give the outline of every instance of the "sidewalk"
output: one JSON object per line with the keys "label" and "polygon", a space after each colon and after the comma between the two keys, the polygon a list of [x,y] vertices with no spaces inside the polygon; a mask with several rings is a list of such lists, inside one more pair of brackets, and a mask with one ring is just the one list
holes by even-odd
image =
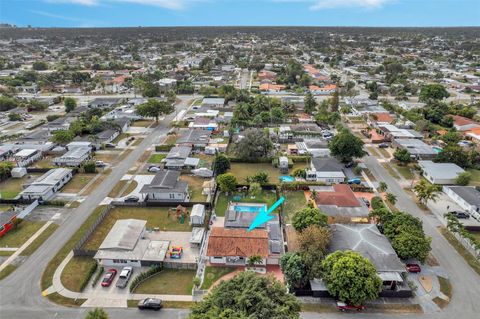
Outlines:
{"label": "sidewalk", "polygon": [[16,249],[16,250],[12,255],[7,258],[4,263],[0,265],[0,271],[1,271],[11,263],[17,257],[38,237],[42,234],[45,229],[49,227],[49,225],[53,223],[52,221],[48,221],[32,236],[20,247]]}
{"label": "sidewalk", "polygon": [[193,295],[173,295],[139,294],[129,293],[127,287],[124,293],[112,293],[108,294],[103,292],[96,292],[84,293],[71,291],[64,287],[61,281],[61,274],[68,263],[73,257],[73,251],[71,251],[55,271],[53,278],[52,286],[43,291],[41,295],[45,296],[56,292],[65,297],[73,299],[88,299],[81,307],[127,307],[127,300],[138,300],[146,298],[157,298],[166,301],[184,301],[189,302],[193,301]]}

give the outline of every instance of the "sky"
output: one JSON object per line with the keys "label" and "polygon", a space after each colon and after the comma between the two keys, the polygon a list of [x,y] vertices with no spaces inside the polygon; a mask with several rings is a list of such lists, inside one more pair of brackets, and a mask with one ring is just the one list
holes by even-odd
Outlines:
{"label": "sky", "polygon": [[0,0],[0,23],[7,23],[19,26],[48,27],[124,27],[147,26],[308,26],[480,26],[480,0]]}

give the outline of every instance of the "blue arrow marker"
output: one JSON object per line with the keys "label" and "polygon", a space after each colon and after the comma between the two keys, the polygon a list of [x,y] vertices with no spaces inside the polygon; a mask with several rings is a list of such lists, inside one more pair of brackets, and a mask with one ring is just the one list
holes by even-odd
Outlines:
{"label": "blue arrow marker", "polygon": [[247,232],[249,232],[259,226],[265,223],[274,218],[274,216],[268,215],[272,212],[281,204],[282,204],[285,199],[284,197],[279,198],[266,212],[264,206],[262,209],[256,217],[248,229]]}

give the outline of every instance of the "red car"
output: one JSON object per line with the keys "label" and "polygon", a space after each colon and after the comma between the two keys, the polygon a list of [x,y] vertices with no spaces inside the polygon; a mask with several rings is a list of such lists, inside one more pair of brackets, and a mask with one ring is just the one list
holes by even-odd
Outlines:
{"label": "red car", "polygon": [[109,287],[113,281],[117,273],[117,270],[115,269],[109,269],[102,280],[101,285],[103,287]]}
{"label": "red car", "polygon": [[337,309],[344,312],[349,311],[361,311],[365,309],[365,306],[361,305],[357,306],[348,304],[344,302],[338,301],[337,302]]}
{"label": "red car", "polygon": [[412,263],[408,263],[407,265],[406,263],[406,270],[411,273],[420,273],[421,271],[421,267],[417,264]]}

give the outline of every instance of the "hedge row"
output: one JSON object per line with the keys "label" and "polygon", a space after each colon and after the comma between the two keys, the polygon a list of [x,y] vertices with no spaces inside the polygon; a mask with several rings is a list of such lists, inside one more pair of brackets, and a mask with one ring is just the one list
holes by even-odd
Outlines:
{"label": "hedge row", "polygon": [[84,289],[95,272],[97,270],[98,264],[96,261],[94,264],[93,262],[85,277],[84,278],[82,283],[80,287],[80,291],[83,291]]}
{"label": "hedge row", "polygon": [[143,272],[138,275],[133,279],[129,289],[130,293],[133,293],[138,286],[145,280],[154,275],[162,271],[163,267],[159,265],[155,265],[146,271]]}
{"label": "hedge row", "polygon": [[160,145],[156,145],[155,147],[155,151],[158,152],[168,152],[176,145],[174,144],[164,144]]}
{"label": "hedge row", "polygon": [[99,271],[94,278],[92,282],[92,287],[94,287],[98,281],[102,276],[104,269],[104,268],[105,267],[101,266]]}

